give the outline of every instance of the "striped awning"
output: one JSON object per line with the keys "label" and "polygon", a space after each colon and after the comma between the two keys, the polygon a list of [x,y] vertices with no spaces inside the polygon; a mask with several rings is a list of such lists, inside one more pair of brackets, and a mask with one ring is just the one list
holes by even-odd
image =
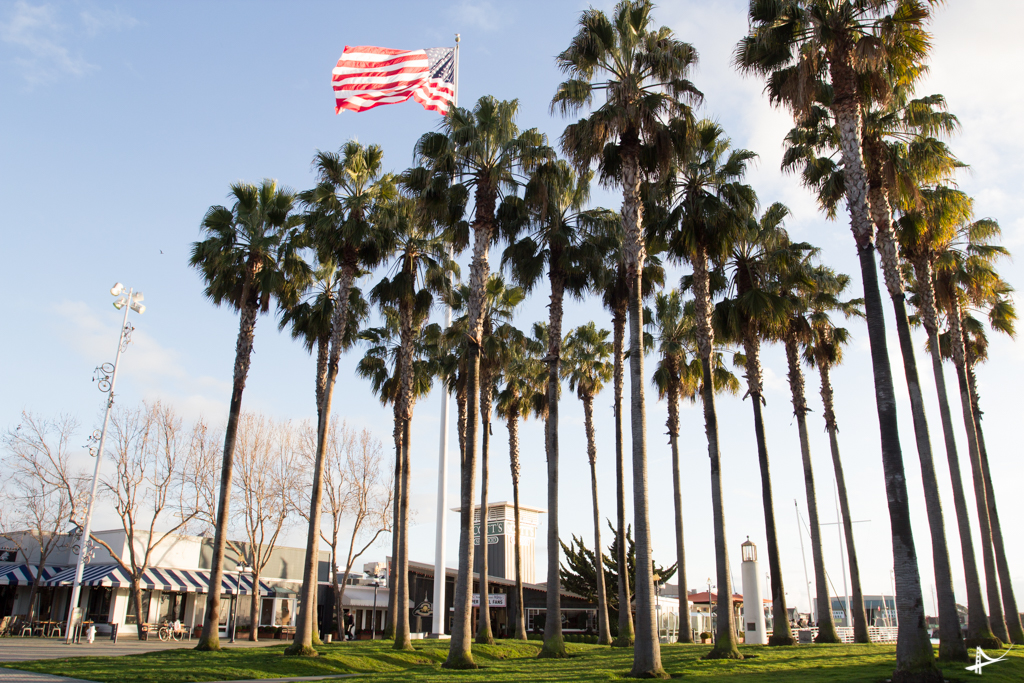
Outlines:
{"label": "striped awning", "polygon": [[[193,570],[158,568],[149,568],[143,574],[139,582],[142,589],[176,592],[208,593],[211,574],[208,570]],[[82,586],[90,586],[130,587],[131,583],[131,575],[119,565],[87,565],[83,574]],[[252,594],[252,575],[242,575],[240,587],[237,574],[226,574],[222,578],[222,592],[229,594]],[[45,585],[55,587],[73,585],[76,567],[72,567],[52,577]],[[273,593],[274,589],[261,580],[258,593],[265,595]]]}
{"label": "striped awning", "polygon": [[[22,564],[18,565],[0,565],[0,585],[32,585],[36,574],[36,567],[28,564]],[[64,567],[54,566],[47,566],[43,568],[41,585],[45,585],[47,581],[57,574],[63,571]]]}

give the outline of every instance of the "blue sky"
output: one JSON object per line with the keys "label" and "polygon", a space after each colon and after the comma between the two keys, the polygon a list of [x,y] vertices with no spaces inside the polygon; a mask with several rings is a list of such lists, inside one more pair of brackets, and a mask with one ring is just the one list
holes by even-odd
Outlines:
{"label": "blue sky", "polygon": [[[270,177],[299,190],[313,183],[309,164],[316,149],[335,149],[350,138],[383,145],[389,169],[408,167],[416,138],[438,124],[438,116],[412,103],[335,116],[329,74],[346,43],[411,49],[452,44],[454,32],[463,34],[459,100],[466,106],[485,94],[521,100],[520,126],[539,128],[555,140],[565,123],[547,112],[559,76],[553,57],[569,43],[582,2],[245,2],[107,3],[0,1],[0,233],[3,239],[3,332],[0,336],[0,428],[15,426],[21,411],[76,414],[82,423],[80,443],[100,420],[101,397],[89,380],[94,366],[111,358],[120,319],[106,291],[115,280],[142,289],[148,306],[124,361],[118,400],[165,399],[186,417],[225,420],[238,318],[208,303],[186,257],[206,208],[224,201],[230,182]],[[1024,50],[1012,32],[1024,9],[1011,0],[947,5],[935,16],[932,73],[920,93],[942,92],[964,125],[952,148],[971,166],[960,185],[977,199],[977,214],[1000,220],[1006,245],[1015,252],[1024,238],[1023,149],[1019,129]],[[750,177],[763,202],[784,201],[794,212],[787,226],[795,237],[821,246],[825,260],[860,283],[847,221],[827,222],[797,180],[778,171],[788,115],[770,108],[756,80],[740,76],[730,66],[731,50],[746,28],[744,3],[736,2],[664,2],[655,18],[695,45],[702,59],[692,78],[707,98],[699,114],[719,120],[735,142],[761,155]],[[853,346],[834,378],[842,446],[855,519],[871,521],[856,526],[865,593],[888,591],[891,554],[865,327],[855,321]],[[799,454],[781,349],[765,349],[768,434],[785,581],[791,603],[807,605],[793,500],[807,516]],[[979,376],[990,452],[1004,519],[1012,519],[1024,473],[1015,432],[1024,355],[1011,340],[998,338]],[[260,319],[244,406],[284,419],[305,419],[314,414],[312,359],[267,317]],[[735,396],[719,400],[728,529],[734,574],[744,538],[764,544],[763,518],[749,403]],[[700,411],[687,405],[683,412],[684,503],[690,588],[699,587],[714,569],[706,448]],[[412,558],[433,559],[439,397],[435,394],[418,403],[415,420]],[[566,392],[561,415],[562,535],[592,536],[581,406]],[[664,426],[665,406],[648,391],[648,434],[655,556],[664,564],[673,558],[670,462]],[[930,604],[931,554],[898,348],[890,320],[890,351],[897,383],[902,437],[926,601]],[[352,371],[359,351],[344,358],[335,399],[336,414],[389,440],[391,418]],[[959,601],[966,601],[949,481],[931,380],[920,333],[916,336]],[[835,521],[831,467],[814,377],[808,377],[812,447],[822,521]],[[524,504],[544,506],[546,493],[541,425],[531,420],[523,430]],[[615,512],[610,392],[597,399],[601,506],[606,517]],[[511,499],[504,426],[494,423],[492,498]],[[598,301],[568,303],[565,328],[591,320],[611,326]],[[841,584],[835,527],[825,527],[825,558],[836,588]],[[546,316],[543,290],[522,307],[522,326]],[[596,189],[594,204],[619,208],[615,194]],[[1011,566],[1024,563],[1008,527]],[[1017,264],[1001,266],[1011,285],[1021,281]],[[538,575],[545,557],[542,532],[538,537]],[[448,558],[454,563],[457,537],[450,532]],[[299,544],[305,533],[296,527],[287,540]],[[457,478],[451,473],[450,497],[457,497]],[[101,510],[100,525],[116,523]]]}

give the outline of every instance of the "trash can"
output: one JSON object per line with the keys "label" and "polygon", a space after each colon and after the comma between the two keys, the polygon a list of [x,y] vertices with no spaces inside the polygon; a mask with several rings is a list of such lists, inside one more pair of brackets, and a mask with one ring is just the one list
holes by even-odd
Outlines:
{"label": "trash can", "polygon": [[143,624],[139,626],[141,635],[141,640],[145,641],[149,639],[149,624]]}

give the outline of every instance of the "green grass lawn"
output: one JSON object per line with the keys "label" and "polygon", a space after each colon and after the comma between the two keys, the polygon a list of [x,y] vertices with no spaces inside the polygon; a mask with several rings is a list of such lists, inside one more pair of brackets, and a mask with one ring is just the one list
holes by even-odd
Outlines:
{"label": "green grass lawn", "polygon": [[[574,682],[625,679],[631,665],[632,651],[576,643],[567,645],[571,656],[563,660],[537,660],[538,642],[501,641],[495,646],[473,646],[474,657],[481,668],[475,671],[451,672],[440,668],[447,654],[447,642],[415,641],[415,652],[395,652],[387,641],[363,642],[323,645],[317,658],[283,657],[284,644],[255,649],[231,649],[215,653],[175,650],[119,657],[89,657],[10,663],[11,668],[65,675],[99,682],[168,683],[361,673],[357,680],[443,682],[559,681]],[[711,646],[662,646],[663,666],[674,677],[745,683],[815,683],[853,681],[879,682],[892,673],[895,647],[891,645],[806,645],[788,648],[740,646],[747,659],[740,661],[705,661],[700,658]],[[985,682],[1024,682],[1024,652],[1011,651],[1007,659],[984,668]],[[949,681],[966,681],[977,677],[959,664],[943,667]]]}

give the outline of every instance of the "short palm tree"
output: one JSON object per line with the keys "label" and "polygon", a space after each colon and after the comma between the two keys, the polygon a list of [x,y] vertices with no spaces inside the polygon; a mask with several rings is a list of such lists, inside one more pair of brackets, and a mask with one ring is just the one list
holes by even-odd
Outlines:
{"label": "short palm tree", "polygon": [[[565,294],[581,299],[592,280],[592,269],[598,265],[596,255],[585,239],[587,234],[617,221],[616,213],[603,209],[584,209],[589,201],[591,172],[578,176],[566,162],[558,160],[543,163],[531,174],[518,215],[511,215],[502,228],[509,242],[501,261],[516,282],[528,293],[543,279],[546,269],[550,292],[548,349],[544,360],[548,366],[547,410],[545,424],[545,446],[548,470],[548,547],[553,549],[548,558],[547,579],[549,585],[557,585],[559,575],[558,496],[558,391],[561,356],[563,306]],[[540,656],[561,657],[566,655],[560,619],[546,619],[545,637]],[[547,591],[547,614],[561,614],[560,595],[558,591]],[[512,214],[512,201],[507,213]]]}
{"label": "short palm tree", "polygon": [[[747,164],[756,155],[748,150],[730,150],[730,142],[718,124],[705,120],[697,124],[691,146],[677,159],[675,171],[661,191],[671,208],[666,219],[669,249],[675,259],[689,262],[693,268],[692,285],[694,296],[697,344],[704,377],[711,377],[715,335],[712,325],[713,306],[709,267],[721,266],[728,256],[737,232],[745,226],[755,207],[756,199],[753,189],[742,183]],[[732,590],[725,530],[722,473],[713,385],[705,381],[701,387],[711,472],[711,485],[718,594],[718,620],[715,646],[707,656],[713,658],[742,658],[737,646],[732,605]]]}
{"label": "short palm tree", "polygon": [[[870,641],[853,530],[853,523],[838,442],[838,427],[834,404],[834,391],[831,381],[831,369],[842,362],[842,349],[851,339],[847,329],[834,326],[828,314],[834,306],[820,301],[812,302],[813,307],[809,316],[810,328],[804,347],[804,360],[810,366],[818,369],[821,386],[820,391],[823,403],[823,416],[828,433],[846,544],[851,583],[851,596],[847,609],[853,615],[854,642],[866,644]],[[840,302],[840,310],[851,315],[862,315],[859,309],[861,301]],[[846,276],[840,276],[838,295],[846,286]]]}
{"label": "short palm tree", "polygon": [[333,394],[348,319],[347,310],[350,289],[363,268],[374,266],[380,259],[379,237],[371,217],[377,204],[394,193],[392,178],[382,174],[383,153],[379,146],[366,147],[355,141],[349,141],[336,153],[319,151],[313,159],[318,181],[315,188],[301,193],[302,200],[308,207],[306,222],[314,244],[322,258],[331,258],[340,268],[337,285],[325,384],[318,412],[319,417],[316,454],[314,461],[306,550],[295,637],[286,652],[293,655],[313,655],[313,627],[315,616],[317,557],[320,535],[323,472]]}
{"label": "short palm tree", "polygon": [[440,132],[424,134],[417,143],[415,150],[417,160],[437,172],[453,176],[457,173],[464,179],[465,186],[474,192],[475,214],[472,221],[473,237],[473,254],[470,266],[468,312],[466,448],[462,475],[459,569],[454,596],[454,617],[449,655],[444,664],[445,668],[476,668],[471,652],[472,631],[471,578],[473,563],[473,486],[475,482],[480,390],[480,348],[484,311],[484,294],[490,270],[488,252],[495,235],[496,211],[500,198],[516,186],[516,173],[521,169],[530,170],[538,160],[549,156],[546,138],[536,129],[520,131],[516,123],[518,100],[500,101],[490,96],[480,97],[473,110],[453,108],[445,119]]}
{"label": "short palm tree", "polygon": [[728,296],[716,305],[717,325],[727,339],[734,340],[743,347],[746,367],[747,393],[751,398],[762,488],[762,499],[771,582],[772,600],[773,632],[768,641],[770,645],[795,645],[789,625],[778,545],[768,454],[762,410],[765,400],[763,394],[763,373],[760,358],[760,342],[778,339],[788,311],[788,301],[774,289],[780,263],[791,255],[792,247],[781,225],[789,212],[785,206],[777,203],[767,209],[759,221],[752,216],[740,229],[733,244],[727,266],[729,275]]}
{"label": "short palm tree", "polygon": [[692,45],[676,39],[667,27],[655,28],[652,17],[653,3],[649,0],[621,0],[608,15],[592,7],[581,14],[578,33],[556,60],[568,79],[559,86],[550,106],[568,116],[592,106],[595,92],[604,91],[605,101],[590,111],[588,116],[566,127],[560,142],[563,149],[580,171],[599,163],[603,180],[623,187],[622,217],[626,273],[632,295],[629,300],[632,448],[637,559],[636,596],[637,619],[632,676],[664,675],[657,635],[648,504],[641,297],[644,262],[643,213],[640,192],[645,172],[657,179],[668,167],[674,147],[672,140],[681,138],[692,115],[689,105],[701,99],[701,94],[687,78],[698,57]]}
{"label": "short palm tree", "polygon": [[498,384],[499,389],[496,395],[495,410],[499,416],[505,420],[509,434],[509,448],[511,475],[513,488],[515,559],[515,616],[514,639],[527,640],[525,613],[523,598],[522,567],[520,540],[520,478],[521,474],[519,432],[519,420],[526,419],[532,414],[542,418],[546,415],[546,400],[547,370],[540,358],[547,349],[535,349],[525,336],[517,335],[517,341],[507,346]]}
{"label": "short palm tree", "polygon": [[967,367],[967,347],[963,322],[971,308],[1006,300],[1011,290],[994,269],[994,260],[1008,253],[1004,248],[993,243],[1000,234],[998,223],[990,219],[972,220],[968,211],[968,220],[962,221],[942,245],[934,263],[936,298],[947,319],[950,354],[956,369],[971,466],[977,510],[981,532],[980,541],[985,572],[990,624],[994,636],[1005,642],[1010,638],[1006,624],[1000,592],[987,490],[972,402]]}
{"label": "short palm tree", "polygon": [[[613,385],[613,408],[615,427],[616,469],[616,537],[625,537],[627,523],[625,510],[622,408],[623,404],[623,368],[626,357],[623,350],[627,322],[629,291],[624,251],[625,234],[621,222],[607,224],[604,230],[590,234],[587,238],[602,260],[593,276],[592,291],[599,294],[612,317],[614,374]],[[648,233],[647,255],[641,279],[643,300],[648,299],[664,282],[664,270]],[[622,578],[617,582],[618,604],[631,604],[626,544],[616,544],[616,573]],[[631,610],[619,609],[618,614],[618,634],[613,642],[613,646],[632,647],[634,643],[634,630]]]}
{"label": "short palm tree", "polygon": [[[921,27],[930,14],[928,6],[916,0],[751,0],[749,6],[749,32],[737,47],[735,61],[741,70],[764,76],[774,102],[784,104],[799,116],[811,107],[823,81],[833,89],[830,106],[837,124],[845,176],[844,188],[851,217],[851,226],[860,262],[879,416],[883,466],[889,507],[896,581],[903,588],[897,598],[900,628],[895,678],[910,681],[937,681],[941,679],[925,625],[922,592],[911,523],[903,459],[899,439],[894,389],[885,336],[885,327],[875,261],[874,229],[869,211],[868,182],[863,159],[861,103],[857,70],[872,64],[883,64],[897,56],[905,64],[924,56],[930,44]],[[872,60],[862,59],[871,52]]]}
{"label": "short palm tree", "polygon": [[[294,213],[296,198],[292,191],[279,187],[275,180],[264,180],[259,186],[240,182],[231,186],[232,207],[211,206],[200,224],[206,239],[193,243],[190,265],[199,271],[205,283],[204,294],[217,305],[225,304],[240,312],[240,326],[237,340],[231,397],[224,445],[211,571],[213,585],[219,585],[223,575],[223,562],[229,513],[235,445],[242,398],[251,359],[256,321],[259,313],[266,313],[275,299],[286,308],[296,300],[310,276],[309,267],[298,253],[304,242],[299,230],[300,218]],[[197,646],[199,650],[218,650],[220,591],[211,591],[208,597],[203,633]]]}
{"label": "short palm tree", "polygon": [[[957,450],[939,346],[938,311],[936,307],[933,264],[940,253],[955,236],[956,228],[969,218],[970,201],[963,192],[948,187],[941,186],[918,190],[918,198],[895,225],[903,257],[911,263],[915,274],[915,302],[927,334],[939,404],[960,538],[967,589],[968,620],[966,646],[999,647],[985,610],[970,521]],[[956,628],[960,630],[958,618]]]}
{"label": "short palm tree", "polygon": [[[565,340],[565,361],[562,371],[563,377],[567,379],[570,389],[576,392],[584,407],[584,422],[591,476],[591,487],[593,507],[595,558],[601,558],[603,554],[600,532],[601,524],[598,497],[598,485],[596,465],[597,449],[594,427],[594,415],[593,406],[594,398],[613,377],[613,365],[610,361],[613,349],[608,337],[610,333],[606,330],[598,330],[594,321],[570,331]],[[598,643],[604,645],[611,645],[611,638],[603,562],[596,561],[601,570],[595,572],[598,609]]]}

